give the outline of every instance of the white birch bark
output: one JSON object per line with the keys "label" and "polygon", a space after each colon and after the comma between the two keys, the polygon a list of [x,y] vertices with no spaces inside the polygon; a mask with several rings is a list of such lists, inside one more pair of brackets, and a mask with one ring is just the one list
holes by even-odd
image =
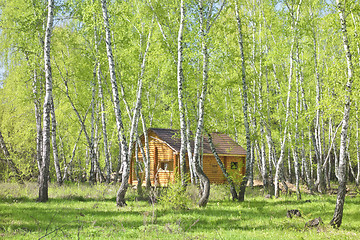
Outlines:
{"label": "white birch bark", "polygon": [[310,191],[311,195],[313,193],[313,189],[311,177],[310,172],[307,161],[306,160],[306,154],[304,137],[304,133],[302,130],[301,134],[302,142],[301,156],[302,162],[302,166],[304,170],[304,173],[307,187]]}
{"label": "white birch bark", "polygon": [[182,186],[186,186],[186,130],[185,113],[183,101],[183,91],[184,77],[182,65],[183,61],[183,41],[182,43],[185,15],[185,9],[184,2],[185,1],[181,0],[180,7],[180,24],[178,32],[178,46],[177,53],[178,51],[177,66],[177,81],[178,103],[179,110],[180,126],[180,135],[181,139],[180,154],[180,174],[181,178]]}
{"label": "white birch bark", "polygon": [[233,201],[237,199],[238,199],[237,193],[236,190],[235,185],[231,177],[227,172],[225,167],[220,158],[218,155],[218,154],[212,140],[212,136],[208,133],[207,134],[207,138],[212,152],[222,172],[228,183],[230,187],[230,192],[232,196]]}
{"label": "white birch bark", "polygon": [[48,182],[49,176],[50,154],[50,116],[52,93],[52,81],[51,62],[50,55],[51,41],[51,37],[53,25],[53,20],[54,0],[48,0],[48,7],[47,24],[45,33],[44,50],[45,74],[46,83],[45,84],[45,95],[43,109],[43,135],[42,160],[40,165],[39,186],[39,195],[38,202],[46,202],[48,199]]}
{"label": "white birch bark", "polygon": [[34,107],[35,118],[36,124],[36,158],[38,166],[39,172],[41,168],[42,156],[42,129],[41,114],[42,116],[41,109],[40,98],[38,88],[39,82],[38,75],[36,69],[34,69],[33,84]]}
{"label": "white birch bark", "polygon": [[51,136],[52,140],[53,156],[54,164],[56,175],[57,183],[58,185],[62,185],[62,179],[60,166],[58,154],[58,149],[56,137],[57,121],[56,123],[55,109],[54,105],[53,98],[51,98],[51,111],[50,109],[51,115]]}
{"label": "white birch bark", "polygon": [[244,123],[246,134],[246,152],[247,150],[246,159],[246,170],[245,175],[242,180],[239,192],[239,198],[238,196],[239,201],[244,201],[246,186],[251,171],[250,155],[251,157],[251,150],[250,131],[248,115],[248,90],[246,78],[246,72],[243,42],[242,25],[237,2],[235,2],[235,15],[237,24],[238,32],[238,40],[240,52],[242,69],[242,79],[243,95],[242,97],[243,101],[243,105]]}
{"label": "white birch bark", "polygon": [[285,147],[286,140],[288,128],[288,122],[290,110],[291,84],[292,86],[293,64],[293,49],[294,45],[297,40],[297,25],[299,21],[300,11],[302,0],[300,0],[298,4],[296,14],[296,19],[293,13],[292,15],[293,19],[293,24],[292,28],[294,36],[293,40],[292,40],[290,52],[289,57],[289,62],[290,66],[289,67],[288,84],[288,88],[286,106],[286,114],[284,124],[284,128],[281,143],[281,147],[279,159],[277,160],[275,172],[275,197],[279,197],[279,183],[281,166],[283,162]]}
{"label": "white birch bark", "polygon": [[138,87],[135,108],[133,112],[132,117],[129,139],[129,146],[127,146],[127,142],[125,137],[121,111],[120,107],[120,103],[116,77],[115,70],[115,65],[112,50],[111,38],[109,22],[107,9],[106,0],[101,0],[101,4],[102,8],[104,24],[106,39],[106,46],[109,65],[110,77],[112,87],[114,107],[116,121],[117,125],[118,133],[121,144],[121,148],[122,172],[122,180],[121,184],[117,193],[116,200],[118,206],[125,206],[125,195],[128,187],[128,183],[130,172],[130,158],[134,144],[135,139],[134,138],[138,124],[139,116],[141,105],[142,85],[142,81],[145,70],[146,57],[150,44],[152,30],[149,31],[146,49],[143,56],[140,75],[138,81]]}
{"label": "white birch bark", "polygon": [[203,131],[204,113],[204,109],[205,99],[207,91],[208,71],[208,53],[206,41],[206,36],[207,32],[206,32],[204,24],[203,9],[203,1],[201,0],[199,2],[199,10],[200,30],[203,62],[202,76],[203,80],[202,84],[202,88],[198,102],[198,118],[195,138],[194,143],[194,148],[193,161],[196,173],[200,180],[200,184],[202,185],[202,190],[200,199],[198,203],[199,207],[205,207],[207,204],[210,192],[210,182],[208,178],[203,171],[199,162],[201,149],[200,148],[202,135]]}
{"label": "white birch bark", "polygon": [[191,160],[193,159],[192,152],[191,144],[190,139],[191,139],[190,126],[190,120],[188,116],[188,113],[187,106],[185,106],[185,110],[187,122],[186,127],[186,140],[188,159],[189,163],[189,167],[191,182],[192,184],[196,184],[197,182],[197,177],[195,169],[194,162]]}
{"label": "white birch bark", "polygon": [[[321,193],[325,193],[326,189],[325,181],[324,176],[324,172],[322,168],[323,162],[322,146],[321,135],[321,128],[320,124],[321,118],[320,120],[321,114],[320,110],[321,90],[321,81],[318,69],[317,50],[317,41],[315,28],[314,26],[312,30],[313,32],[313,49],[314,63],[316,83],[316,107],[315,130],[315,141],[314,143],[315,147],[314,147],[317,164],[317,179],[315,183],[315,188]],[[312,11],[310,14],[312,15]]]}
{"label": "white birch bark", "polygon": [[[356,114],[356,148],[357,164],[357,172],[356,181],[356,185],[359,186],[360,176],[360,155],[359,138],[359,127],[358,114]],[[358,112],[357,105],[356,103],[356,112]]]}
{"label": "white birch bark", "polygon": [[336,205],[333,217],[331,221],[330,220],[330,225],[337,227],[341,226],[343,214],[343,209],[345,201],[346,187],[346,167],[347,163],[346,152],[346,147],[347,131],[349,126],[349,122],[351,103],[351,89],[353,81],[353,72],[352,57],[349,43],[347,33],[347,28],[345,16],[345,1],[336,0],[341,26],[342,37],[343,39],[343,44],[347,65],[347,81],[345,85],[345,90],[344,109],[343,114],[342,127],[340,137],[339,169],[338,171],[339,175],[339,179],[338,180],[339,184]]}
{"label": "white birch bark", "polygon": [[143,133],[144,137],[145,153],[143,156],[143,159],[145,167],[145,175],[146,189],[149,190],[150,190],[151,186],[150,163],[150,152],[149,141],[148,137],[147,132],[146,122],[142,113],[142,110],[140,113],[140,116],[142,124]]}
{"label": "white birch bark", "polygon": [[141,143],[141,140],[140,142],[137,132],[136,134],[136,138],[137,140],[135,144],[135,154],[134,152],[135,158],[135,173],[137,181],[137,192],[140,197],[142,197],[143,192],[142,189],[142,180],[140,174],[140,170],[141,164],[139,160],[138,153],[138,151],[139,147],[142,151],[142,154],[144,154],[144,152],[142,146],[138,143]]}
{"label": "white birch bark", "polygon": [[122,113],[121,113],[119,96],[117,82],[115,71],[115,65],[112,50],[110,29],[107,10],[106,0],[101,0],[102,11],[103,15],[104,24],[106,39],[106,43],[107,55],[109,64],[110,78],[112,89],[114,109],[117,129],[121,145],[122,174],[122,180],[121,184],[117,193],[116,201],[118,206],[125,206],[125,196],[128,186],[128,182],[130,170],[130,160],[128,156],[128,148],[123,124],[122,119]]}
{"label": "white birch bark", "polygon": [[110,156],[108,143],[107,130],[106,110],[105,108],[102,84],[100,63],[99,65],[98,63],[98,71],[97,75],[99,91],[98,94],[99,94],[100,102],[101,117],[102,129],[103,140],[104,148],[105,165],[106,177],[106,182],[110,184],[111,176],[111,171]]}
{"label": "white birch bark", "polygon": [[65,181],[68,180],[69,177],[69,175],[72,180],[72,169],[73,161],[75,157],[77,148],[77,143],[79,142],[81,134],[82,134],[83,129],[81,126],[81,128],[78,135],[77,140],[76,140],[73,148],[72,153],[70,160],[68,164],[66,164],[64,171],[63,180],[61,181]]}
{"label": "white birch bark", "polygon": [[146,61],[146,57],[150,46],[150,42],[152,31],[152,29],[150,29],[147,40],[147,43],[145,51],[142,57],[141,71],[140,74],[138,81],[138,88],[135,106],[132,117],[132,122],[130,132],[129,141],[128,156],[131,156],[132,152],[132,149],[136,140],[135,137],[137,135],[137,131],[140,113],[141,111],[141,106],[142,86],[142,82],[145,71]]}
{"label": "white birch bark", "polygon": [[[101,66],[98,59],[97,60],[96,58],[97,70],[97,76],[98,90],[98,94],[100,101],[101,118],[102,128],[103,139],[104,149],[105,164],[106,178],[106,182],[110,184],[111,178],[111,166],[109,148],[108,143],[107,130],[106,111],[105,107],[103,89],[102,84],[103,86],[101,75]],[[94,27],[95,51],[96,51],[97,57],[98,58],[98,48],[99,42],[98,38],[97,29],[95,25]],[[96,22],[96,18],[94,13],[94,19]]]}

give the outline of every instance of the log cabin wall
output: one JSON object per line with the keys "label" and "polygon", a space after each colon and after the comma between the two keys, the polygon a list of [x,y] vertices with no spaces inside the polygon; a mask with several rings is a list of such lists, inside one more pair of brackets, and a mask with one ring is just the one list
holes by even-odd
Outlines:
{"label": "log cabin wall", "polygon": [[[156,133],[151,130],[148,130],[150,158],[150,178],[152,186],[166,186],[175,179],[176,171],[179,175],[179,153],[171,146],[160,138]],[[228,173],[236,179],[240,179],[245,173],[245,155],[238,155],[218,154]],[[203,159],[203,168],[206,175],[208,176],[211,183],[226,183],[226,180],[213,154],[205,153]],[[129,180],[129,184],[135,185],[137,182],[135,171],[135,156],[133,156],[131,164],[131,177]],[[144,171],[140,173],[142,184],[145,185],[145,176]],[[143,162],[143,157],[139,148],[138,153],[139,161]],[[144,138],[142,136],[141,140],[143,145],[144,146]],[[189,171],[188,164],[188,159],[187,162],[187,168]],[[144,152],[147,150],[144,148]]]}
{"label": "log cabin wall", "polygon": [[[149,140],[150,162],[150,176],[151,184],[154,185],[166,186],[170,182],[174,181],[175,170],[177,169],[177,165],[178,161],[176,161],[178,154],[172,149],[153,132],[149,131]],[[131,165],[132,177],[129,183],[134,185],[138,183],[137,182],[135,171],[135,157],[133,157]],[[142,161],[143,157],[140,150],[138,152],[139,161]],[[145,185],[145,174],[142,172],[141,174],[143,183],[141,184]],[[144,143],[144,139],[141,139],[141,140],[144,147]],[[145,146],[144,148],[144,152],[146,151]]]}
{"label": "log cabin wall", "polygon": [[[203,158],[203,170],[205,174],[206,174],[210,181],[210,183],[224,183],[226,180],[214,156],[208,155],[204,155]],[[224,157],[220,156],[219,156],[222,162],[224,163]]]}

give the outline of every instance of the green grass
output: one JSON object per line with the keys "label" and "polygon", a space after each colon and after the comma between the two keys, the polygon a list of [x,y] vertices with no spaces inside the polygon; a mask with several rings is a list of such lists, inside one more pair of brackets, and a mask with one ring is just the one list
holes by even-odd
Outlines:
{"label": "green grass", "polygon": [[[199,208],[194,205],[187,210],[171,210],[160,204],[152,206],[146,201],[138,201],[134,190],[130,190],[127,195],[128,206],[124,208],[116,208],[115,197],[117,186],[97,185],[91,187],[87,185],[68,185],[60,187],[50,185],[49,193],[50,199],[47,203],[37,203],[35,200],[37,196],[37,186],[33,182],[23,185],[0,183],[0,239],[61,239],[360,239],[360,198],[356,196],[346,198],[343,222],[340,229],[333,229],[328,224],[332,217],[335,206],[336,196],[322,195],[304,195],[302,201],[297,201],[295,196],[283,196],[278,199],[265,199],[258,190],[247,190],[246,202],[240,203],[230,201],[225,186],[214,186],[209,204],[206,208]],[[319,228],[309,229],[304,227],[306,222],[317,217],[321,217],[325,224]],[[304,218],[286,218],[286,211],[291,209],[299,209]]]}

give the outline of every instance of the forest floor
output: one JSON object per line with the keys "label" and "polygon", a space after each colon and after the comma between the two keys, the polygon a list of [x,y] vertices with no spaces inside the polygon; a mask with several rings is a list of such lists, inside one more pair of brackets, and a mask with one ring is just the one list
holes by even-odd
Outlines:
{"label": "forest floor", "polygon": [[[185,209],[177,210],[162,203],[151,204],[146,200],[139,200],[135,190],[130,189],[127,194],[127,206],[123,208],[117,207],[115,201],[117,186],[100,184],[92,186],[85,184],[67,184],[61,187],[51,184],[49,190],[49,201],[45,203],[36,203],[36,199],[38,191],[36,183],[28,183],[21,185],[10,183],[0,183],[0,239],[171,239],[320,239],[360,239],[360,196],[356,191],[346,197],[343,222],[339,229],[335,229],[329,226],[335,208],[336,194],[312,195],[302,193],[302,200],[298,201],[295,194],[289,195],[283,195],[277,199],[267,199],[259,188],[247,188],[246,201],[241,203],[231,201],[227,186],[212,186],[210,200],[206,208],[196,208],[196,188],[189,191],[189,201],[194,203]],[[311,228],[305,227],[305,223],[320,216],[324,224]],[[302,217],[287,218],[287,210],[297,209],[301,212]]]}

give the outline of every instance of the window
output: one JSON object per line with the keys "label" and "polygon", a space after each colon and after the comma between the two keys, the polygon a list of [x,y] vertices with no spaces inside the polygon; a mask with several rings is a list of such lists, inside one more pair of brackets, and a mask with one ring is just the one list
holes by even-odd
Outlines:
{"label": "window", "polygon": [[231,166],[230,164],[231,169],[238,169],[238,162],[231,162]]}
{"label": "window", "polygon": [[160,169],[166,171],[173,171],[173,162],[167,161],[161,161],[159,165],[160,165]]}

